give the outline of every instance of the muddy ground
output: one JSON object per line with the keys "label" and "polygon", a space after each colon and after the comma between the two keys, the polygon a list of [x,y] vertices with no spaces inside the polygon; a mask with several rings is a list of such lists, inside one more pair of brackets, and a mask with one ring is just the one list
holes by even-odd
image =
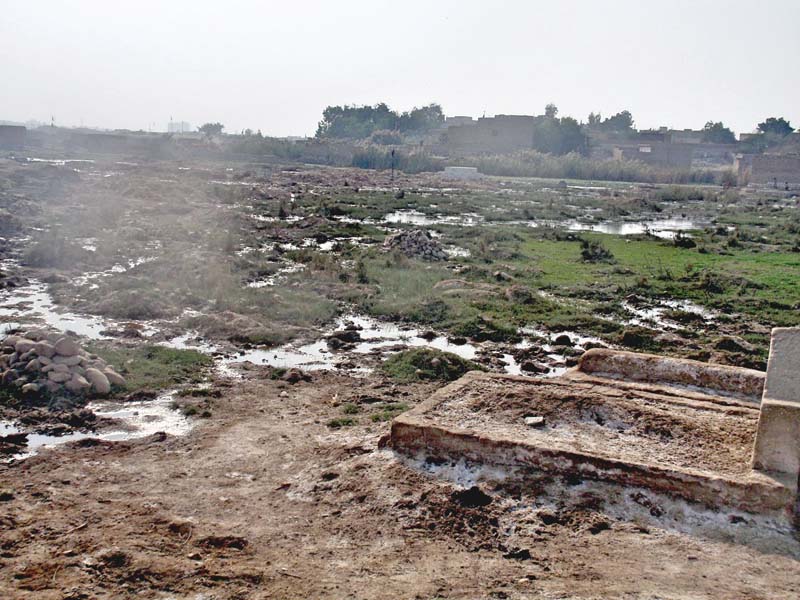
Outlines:
{"label": "muddy ground", "polygon": [[[151,163],[106,159],[91,163],[35,163],[18,158],[0,161],[0,283],[5,288],[0,323],[70,328],[125,372],[131,387],[116,402],[144,401],[174,389],[183,436],[156,434],[120,442],[93,440],[105,432],[103,419],[83,430],[89,437],[0,465],[0,598],[54,598],[788,598],[800,595],[800,541],[786,525],[735,513],[715,512],[647,492],[542,476],[520,484],[475,465],[430,464],[401,458],[384,445],[391,417],[427,398],[444,382],[394,378],[380,368],[386,358],[411,344],[438,344],[489,369],[556,375],[592,345],[616,345],[763,368],[770,325],[797,324],[796,200],[743,191],[659,189],[628,184],[597,187],[555,182],[492,179],[473,183],[444,182],[429,173],[415,176],[302,166]],[[383,240],[396,229],[426,228],[451,255],[435,263],[381,251]],[[575,233],[570,226],[600,226],[623,215],[637,227],[671,219],[693,230],[695,244],[646,232],[635,236]],[[283,380],[285,368],[310,357],[316,361],[295,384]],[[0,418],[22,420],[27,406],[4,402]],[[36,422],[66,420],[37,404]],[[347,330],[346,316],[370,319],[362,329]]]}
{"label": "muddy ground", "polygon": [[[581,482],[542,481],[525,487],[483,485],[484,493],[464,493],[465,479],[458,486],[405,464],[379,443],[389,425],[368,423],[332,431],[324,423],[338,412],[337,403],[354,396],[394,396],[390,382],[325,375],[297,385],[268,381],[251,371],[246,379],[224,388],[215,415],[182,438],[150,437],[134,443],[79,444],[1,468],[6,492],[2,501],[0,584],[6,598],[583,598],[790,598],[800,594],[800,545],[790,534],[769,531],[743,519],[676,509],[644,492],[596,490]],[[407,389],[411,403],[430,394],[430,384]]]}

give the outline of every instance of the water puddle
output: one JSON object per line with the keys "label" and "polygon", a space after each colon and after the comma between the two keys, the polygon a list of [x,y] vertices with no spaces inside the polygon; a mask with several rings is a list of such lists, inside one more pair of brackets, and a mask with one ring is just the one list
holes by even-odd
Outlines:
{"label": "water puddle", "polygon": [[652,307],[639,307],[625,300],[620,303],[621,307],[634,316],[622,322],[627,325],[632,325],[676,330],[685,328],[685,326],[667,319],[664,315],[667,311],[675,310],[689,313],[701,318],[705,321],[713,321],[716,317],[716,313],[692,302],[687,300],[660,300],[658,306]]}
{"label": "water puddle", "polygon": [[26,160],[27,162],[51,164],[55,166],[64,166],[68,164],[76,163],[89,164],[93,164],[96,162],[93,160],[81,159],[48,159],[32,157],[27,157]]}
{"label": "water puddle", "polygon": [[690,219],[674,218],[649,221],[627,222],[613,222],[609,221],[597,223],[586,223],[578,221],[556,222],[555,226],[564,227],[571,231],[591,231],[614,235],[628,236],[633,235],[651,234],[662,239],[674,239],[679,232],[685,232],[691,230],[701,229],[706,225]]}
{"label": "water puddle", "polygon": [[402,209],[387,213],[382,220],[387,223],[398,224],[406,224],[418,226],[447,225],[457,225],[469,227],[478,225],[484,222],[484,218],[480,215],[473,213],[466,213],[458,215],[428,215],[419,211],[411,209]]}
{"label": "water puddle", "polygon": [[285,265],[273,274],[261,279],[249,282],[246,287],[253,288],[258,288],[274,286],[283,280],[288,275],[302,271],[305,267],[303,264],[291,261],[286,261]]}
{"label": "water puddle", "polygon": [[[35,433],[27,434],[27,444],[23,452],[10,458],[20,460],[33,455],[42,448],[48,448],[87,438],[91,438],[109,441],[125,441],[144,437],[160,432],[180,437],[190,431],[192,424],[186,417],[172,407],[176,391],[172,391],[159,396],[154,400],[127,402],[100,402],[87,404],[87,408],[99,417],[118,419],[121,428],[93,433],[75,432],[60,436]],[[0,421],[0,436],[19,433],[23,431],[10,421]]]}
{"label": "water puddle", "polygon": [[109,328],[112,324],[99,317],[80,315],[66,311],[60,311],[53,302],[46,285],[39,282],[32,282],[28,286],[14,290],[11,294],[7,292],[0,294],[0,298],[4,301],[0,306],[0,318],[13,319],[0,324],[6,330],[21,327],[26,323],[35,323],[39,325],[47,325],[60,331],[71,331],[79,335],[92,339],[97,339],[104,337],[101,332]]}

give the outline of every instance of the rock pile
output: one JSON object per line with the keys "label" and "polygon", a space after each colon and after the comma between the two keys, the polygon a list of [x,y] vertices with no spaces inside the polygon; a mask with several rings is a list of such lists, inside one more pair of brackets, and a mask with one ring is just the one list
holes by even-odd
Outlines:
{"label": "rock pile", "polygon": [[394,234],[387,237],[384,242],[384,248],[389,249],[396,249],[409,257],[432,261],[437,260],[447,260],[447,255],[441,245],[434,239],[428,231],[416,229],[418,230],[405,231]]}
{"label": "rock pile", "polygon": [[23,394],[37,394],[46,392],[52,395],[107,395],[111,390],[112,385],[125,386],[126,380],[100,358],[85,351],[72,339],[59,334],[40,331],[30,331],[22,334],[7,336],[0,344],[0,372],[2,372],[1,385],[19,388]]}

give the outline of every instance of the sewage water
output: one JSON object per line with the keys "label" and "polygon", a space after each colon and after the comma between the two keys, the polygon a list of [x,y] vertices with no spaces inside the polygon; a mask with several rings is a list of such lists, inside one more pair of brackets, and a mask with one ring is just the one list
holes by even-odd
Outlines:
{"label": "sewage water", "polygon": [[[172,405],[176,392],[171,391],[159,396],[154,400],[127,402],[93,402],[86,406],[98,416],[120,420],[120,428],[93,433],[74,432],[61,436],[33,433],[28,434],[27,443],[23,452],[11,458],[22,459],[34,454],[43,447],[53,447],[81,439],[92,438],[110,441],[122,441],[140,438],[160,432],[178,436],[188,433],[192,426],[191,422],[179,412],[173,409]],[[0,436],[18,433],[23,431],[11,421],[0,420]]]}

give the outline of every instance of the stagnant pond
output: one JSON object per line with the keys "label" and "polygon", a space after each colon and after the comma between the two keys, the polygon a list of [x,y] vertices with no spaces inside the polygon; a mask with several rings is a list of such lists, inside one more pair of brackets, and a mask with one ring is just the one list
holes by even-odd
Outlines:
{"label": "stagnant pond", "polygon": [[606,234],[627,236],[634,235],[649,234],[665,239],[673,239],[679,232],[683,233],[703,228],[709,225],[708,221],[703,221],[681,217],[662,219],[627,221],[584,221],[579,219],[551,220],[542,219],[526,221],[486,221],[481,215],[469,213],[459,215],[427,214],[414,209],[401,209],[385,214],[384,223],[413,225],[420,227],[429,227],[439,225],[454,225],[471,227],[482,224],[507,225],[520,225],[536,228],[547,227],[572,231],[592,231]]}

